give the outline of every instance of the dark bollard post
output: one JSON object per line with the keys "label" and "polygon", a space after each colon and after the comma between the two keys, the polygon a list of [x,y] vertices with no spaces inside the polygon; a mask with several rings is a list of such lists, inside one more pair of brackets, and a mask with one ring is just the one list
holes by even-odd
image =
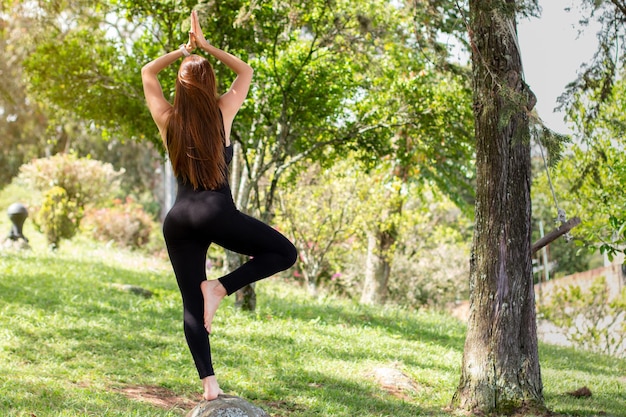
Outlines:
{"label": "dark bollard post", "polygon": [[28,216],[28,212],[26,208],[23,204],[19,203],[15,203],[10,205],[7,211],[10,219],[13,225],[9,234],[8,239],[15,241],[19,239],[23,239],[26,243],[29,240],[24,236],[22,231],[24,222]]}

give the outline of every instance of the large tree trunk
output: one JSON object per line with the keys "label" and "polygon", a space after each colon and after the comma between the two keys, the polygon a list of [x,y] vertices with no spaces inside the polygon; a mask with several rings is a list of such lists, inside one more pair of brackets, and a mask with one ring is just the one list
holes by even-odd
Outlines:
{"label": "large tree trunk", "polygon": [[520,409],[545,410],[538,354],[531,256],[530,146],[527,112],[532,106],[532,96],[523,81],[520,53],[518,49],[513,0],[470,0],[470,31],[473,65],[477,184],[475,228],[470,269],[470,314],[464,352],[460,383],[452,401],[453,406],[475,412],[495,412],[507,414]]}
{"label": "large tree trunk", "polygon": [[386,300],[388,289],[388,283],[391,267],[388,257],[389,251],[395,240],[393,234],[383,231],[376,230],[368,232],[368,245],[365,269],[364,284],[360,300],[361,304],[383,304]]}
{"label": "large tree trunk", "polygon": [[[398,238],[398,228],[397,219],[402,213],[404,201],[402,187],[398,187],[395,191],[385,191],[383,196],[386,206],[382,211],[379,218],[367,232],[368,245],[365,268],[364,282],[360,300],[361,304],[383,304],[386,300],[389,292],[388,285],[392,268],[393,248]],[[406,178],[406,168],[398,164],[391,170],[392,176],[404,179]]]}

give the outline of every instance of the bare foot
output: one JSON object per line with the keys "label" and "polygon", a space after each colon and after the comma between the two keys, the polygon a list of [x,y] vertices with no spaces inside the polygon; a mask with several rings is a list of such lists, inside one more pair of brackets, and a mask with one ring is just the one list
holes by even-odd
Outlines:
{"label": "bare foot", "polygon": [[209,401],[217,399],[219,395],[225,394],[220,388],[215,376],[216,375],[212,375],[202,379],[203,389],[204,390],[203,395],[203,400]]}
{"label": "bare foot", "polygon": [[204,325],[208,333],[211,334],[211,327],[214,316],[222,299],[226,296],[226,290],[218,280],[210,280],[201,282],[201,289],[204,300]]}

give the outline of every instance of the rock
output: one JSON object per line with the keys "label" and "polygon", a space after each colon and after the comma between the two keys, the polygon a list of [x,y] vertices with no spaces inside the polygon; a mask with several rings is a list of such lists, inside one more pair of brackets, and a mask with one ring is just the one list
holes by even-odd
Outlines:
{"label": "rock", "polygon": [[245,400],[239,397],[227,395],[220,395],[216,400],[210,401],[202,401],[196,405],[196,407],[187,414],[186,417],[270,417],[265,411],[258,407],[253,405]]}
{"label": "rock", "polygon": [[373,377],[379,386],[388,393],[398,398],[409,400],[413,394],[419,390],[418,384],[399,370],[392,367],[376,367],[371,372],[366,374],[369,377]]}

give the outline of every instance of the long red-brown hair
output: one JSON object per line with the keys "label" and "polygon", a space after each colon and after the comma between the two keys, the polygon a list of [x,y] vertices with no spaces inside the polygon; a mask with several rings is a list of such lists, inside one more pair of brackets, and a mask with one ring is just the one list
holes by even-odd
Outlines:
{"label": "long red-brown hair", "polygon": [[226,164],[224,156],[224,148],[223,123],[218,104],[218,96],[214,71],[208,60],[198,55],[191,55],[183,60],[176,80],[174,104],[167,124],[166,143],[174,174],[182,177],[184,181],[190,182],[193,188],[216,189],[223,185],[226,181]]}

